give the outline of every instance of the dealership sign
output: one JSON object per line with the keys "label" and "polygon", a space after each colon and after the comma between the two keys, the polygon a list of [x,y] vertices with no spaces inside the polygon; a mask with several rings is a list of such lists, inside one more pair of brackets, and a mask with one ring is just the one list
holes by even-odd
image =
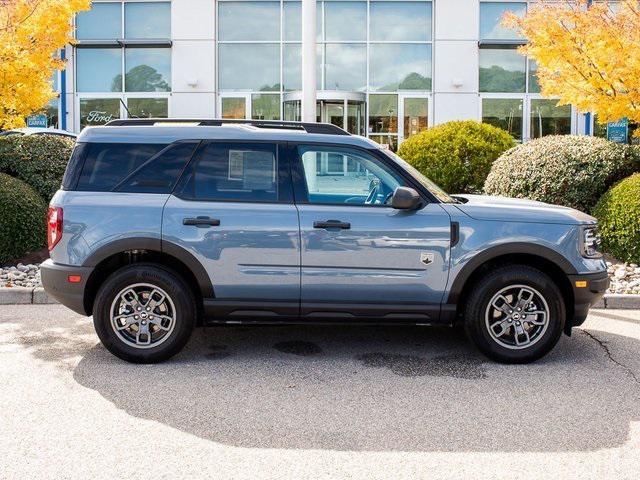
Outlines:
{"label": "dealership sign", "polygon": [[613,142],[618,143],[622,143],[626,144],[628,136],[628,120],[626,117],[616,122],[609,122],[607,125],[607,139]]}
{"label": "dealership sign", "polygon": [[105,111],[97,111],[93,110],[95,111],[91,111],[87,114],[86,121],[89,123],[106,123],[112,120],[114,116],[113,114],[110,114]]}
{"label": "dealership sign", "polygon": [[27,127],[37,127],[48,128],[48,120],[47,115],[40,114],[38,115],[32,115],[27,117],[26,121]]}

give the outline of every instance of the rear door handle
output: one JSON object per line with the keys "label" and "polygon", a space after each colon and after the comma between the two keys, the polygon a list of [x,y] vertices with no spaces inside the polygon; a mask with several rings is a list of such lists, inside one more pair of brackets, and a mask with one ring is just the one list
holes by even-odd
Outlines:
{"label": "rear door handle", "polygon": [[183,218],[183,225],[190,226],[194,226],[206,228],[212,226],[220,226],[220,219],[213,219],[209,217],[205,216],[199,216],[194,218]]}
{"label": "rear door handle", "polygon": [[314,228],[323,229],[329,229],[333,228],[338,229],[351,229],[351,224],[347,222],[343,222],[338,220],[327,220],[325,221],[316,221],[312,224]]}

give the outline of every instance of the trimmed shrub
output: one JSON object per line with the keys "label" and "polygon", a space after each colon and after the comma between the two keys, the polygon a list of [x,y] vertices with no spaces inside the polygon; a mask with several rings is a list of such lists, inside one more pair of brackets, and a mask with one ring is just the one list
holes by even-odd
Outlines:
{"label": "trimmed shrub", "polygon": [[598,218],[603,250],[618,259],[627,262],[640,263],[640,173],[636,173],[616,184],[601,197],[593,211],[594,215]]}
{"label": "trimmed shrub", "polygon": [[22,136],[12,135],[10,136],[0,137],[0,171],[22,180],[32,187],[48,202],[59,187],[69,158],[75,142],[68,138],[50,135],[40,135]]}
{"label": "trimmed shrub", "polygon": [[401,157],[448,192],[455,193],[476,193],[481,191],[492,164],[503,152],[515,145],[513,138],[505,131],[496,127],[474,121],[452,121],[428,129],[410,137],[401,144],[398,153]]}
{"label": "trimmed shrub", "polygon": [[640,164],[639,157],[631,147],[616,144],[601,138],[586,136],[548,136],[519,145],[503,154],[493,165],[485,183],[484,191],[488,194],[529,199],[576,208],[583,211],[589,212],[603,193],[617,181],[635,172]]}
{"label": "trimmed shrub", "polygon": [[36,191],[24,182],[0,172],[0,264],[46,246],[46,219],[47,205]]}

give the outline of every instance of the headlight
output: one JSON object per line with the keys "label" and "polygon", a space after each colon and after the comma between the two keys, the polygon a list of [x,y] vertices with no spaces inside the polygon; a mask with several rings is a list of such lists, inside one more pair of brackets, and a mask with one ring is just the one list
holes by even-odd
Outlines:
{"label": "headlight", "polygon": [[597,226],[587,226],[582,228],[581,237],[580,252],[583,257],[590,258],[600,258],[603,254],[599,251],[601,240]]}

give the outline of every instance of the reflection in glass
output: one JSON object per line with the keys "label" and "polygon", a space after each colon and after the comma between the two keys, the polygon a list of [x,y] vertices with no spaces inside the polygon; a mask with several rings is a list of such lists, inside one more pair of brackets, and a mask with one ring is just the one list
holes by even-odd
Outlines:
{"label": "reflection in glass", "polygon": [[122,91],[122,77],[121,73],[122,65],[122,50],[118,48],[109,49],[93,48],[76,48],[76,87],[78,92],[118,92]]}
{"label": "reflection in glass", "polygon": [[558,100],[552,99],[531,99],[530,126],[531,138],[537,138],[548,135],[562,135],[571,133],[571,105],[556,106]]}
{"label": "reflection in glass", "polygon": [[365,134],[365,103],[360,101],[348,101],[347,110],[347,131],[352,134],[364,136]]}
{"label": "reflection in glass", "polygon": [[60,98],[55,98],[50,100],[47,105],[44,112],[47,116],[47,127],[54,128],[59,128],[59,108]]}
{"label": "reflection in glass", "polygon": [[540,93],[540,86],[538,82],[537,73],[537,64],[534,59],[529,58],[529,66],[528,91],[531,93]]}
{"label": "reflection in glass", "polygon": [[366,45],[362,44],[326,44],[325,75],[325,84],[324,89],[329,90],[347,90],[351,91],[360,90],[364,90],[366,86]]}
{"label": "reflection in glass", "polygon": [[280,2],[270,1],[227,1],[218,3],[218,33],[220,41],[250,40],[265,41],[280,41]]}
{"label": "reflection in glass", "polygon": [[397,136],[391,135],[370,135],[369,138],[377,143],[390,150],[394,152],[397,151],[398,143]]}
{"label": "reflection in glass", "polygon": [[325,41],[366,41],[366,10],[367,4],[363,1],[349,1],[345,2],[325,2]]}
{"label": "reflection in glass", "polygon": [[301,2],[297,1],[286,1],[283,3],[284,41],[301,41]]}
{"label": "reflection in glass", "polygon": [[283,50],[283,87],[285,91],[296,90],[300,90],[302,86],[301,57],[301,44],[285,44]]}
{"label": "reflection in glass", "polygon": [[397,133],[398,129],[398,97],[394,94],[373,94],[369,96],[369,133]]}
{"label": "reflection in glass", "polygon": [[375,41],[429,41],[432,37],[432,2],[409,2],[371,1],[370,6],[370,40]]}
{"label": "reflection in glass", "polygon": [[344,106],[343,101],[320,101],[321,107],[324,111],[322,121],[339,127],[344,129]]}
{"label": "reflection in glass", "polygon": [[280,49],[278,44],[220,44],[218,48],[219,54],[219,86],[221,90],[243,90],[276,91],[280,89],[279,81],[280,75]]}
{"label": "reflection in glass", "polygon": [[222,119],[244,119],[246,114],[246,101],[244,97],[224,97],[221,99],[222,107]]}
{"label": "reflection in glass", "polygon": [[100,3],[94,2],[91,7],[91,10],[78,13],[76,20],[76,38],[80,40],[93,39],[116,39],[121,37],[121,3]]}
{"label": "reflection in glass", "polygon": [[525,16],[526,10],[526,3],[498,2],[480,2],[480,39],[487,40],[499,40],[510,39],[517,40],[523,38],[516,30],[507,28],[501,25],[501,20],[506,12],[512,12],[521,17]]}
{"label": "reflection in glass", "polygon": [[506,131],[513,136],[515,140],[522,141],[523,113],[523,99],[484,98],[482,101],[482,122],[490,124]]}
{"label": "reflection in glass", "polygon": [[479,86],[480,92],[525,93],[526,72],[526,58],[514,49],[507,48],[503,49],[498,48],[486,49],[480,49],[479,66]]}
{"label": "reflection in glass", "polygon": [[283,108],[284,120],[289,121],[301,121],[301,100],[290,100],[283,103]]}
{"label": "reflection in glass", "polygon": [[153,38],[158,39],[171,37],[171,2],[126,2],[124,7],[125,19],[125,38],[134,39],[144,39]]}
{"label": "reflection in glass", "polygon": [[133,118],[168,118],[168,98],[129,98],[127,101],[127,108],[132,119]]}
{"label": "reflection in glass", "polygon": [[120,118],[120,98],[104,98],[100,99],[80,98],[80,125],[81,129],[87,126],[96,125],[103,125],[109,121]]}
{"label": "reflection in glass", "polygon": [[370,44],[370,88],[380,91],[415,90],[431,90],[431,45],[427,44],[374,44]]}
{"label": "reflection in glass", "polygon": [[404,137],[405,139],[426,129],[428,124],[428,98],[404,98],[404,111],[403,115],[404,119]]}
{"label": "reflection in glass", "polygon": [[263,120],[280,120],[280,95],[276,94],[253,94],[251,98],[252,112],[252,119]]}
{"label": "reflection in glass", "polygon": [[129,92],[167,92],[171,90],[170,82],[171,76],[171,50],[167,48],[127,48],[125,51],[125,90]]}

